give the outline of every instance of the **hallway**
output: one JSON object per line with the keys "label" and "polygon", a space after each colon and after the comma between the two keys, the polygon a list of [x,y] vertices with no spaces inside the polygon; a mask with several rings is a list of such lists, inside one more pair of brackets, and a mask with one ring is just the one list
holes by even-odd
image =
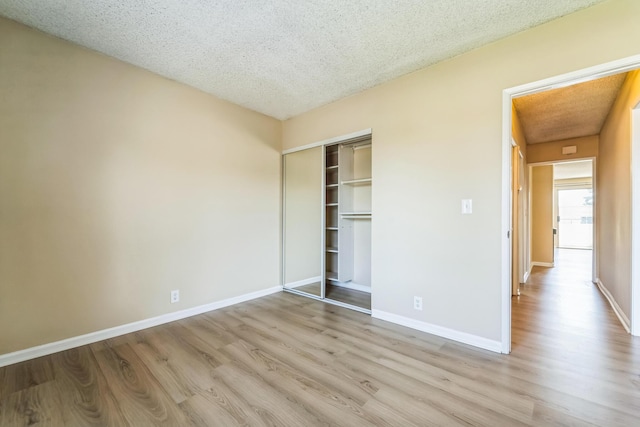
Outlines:
{"label": "hallway", "polygon": [[[539,383],[553,395],[558,391],[564,391],[554,397],[565,399],[569,394],[581,397],[575,401],[554,403],[572,406],[572,411],[606,414],[605,419],[615,414],[610,406],[627,409],[629,414],[640,414],[640,340],[634,338],[625,331],[606,299],[591,281],[591,250],[567,249],[556,249],[555,268],[534,267],[528,282],[521,286],[521,296],[512,298],[512,357],[527,361],[526,367],[536,374],[534,378],[544,379]],[[622,420],[611,419],[611,426]]]}
{"label": "hallway", "polygon": [[552,338],[567,340],[579,340],[581,348],[591,342],[598,348],[602,346],[602,340],[620,336],[624,338],[628,336],[605,298],[591,281],[592,250],[556,249],[555,268],[534,267],[526,284],[521,286],[521,297],[513,299],[513,347],[547,341]]}

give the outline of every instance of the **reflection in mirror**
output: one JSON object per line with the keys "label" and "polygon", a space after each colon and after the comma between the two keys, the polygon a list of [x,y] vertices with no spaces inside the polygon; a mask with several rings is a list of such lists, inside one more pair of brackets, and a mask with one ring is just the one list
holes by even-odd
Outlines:
{"label": "reflection in mirror", "polygon": [[322,298],[322,234],[322,201],[323,147],[317,147],[284,155],[284,246],[283,271],[285,288],[307,293]]}

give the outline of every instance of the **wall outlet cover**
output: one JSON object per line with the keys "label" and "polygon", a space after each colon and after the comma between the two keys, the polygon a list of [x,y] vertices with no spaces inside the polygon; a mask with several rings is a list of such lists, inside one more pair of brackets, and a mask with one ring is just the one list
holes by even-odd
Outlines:
{"label": "wall outlet cover", "polygon": [[179,294],[179,290],[172,290],[171,292],[170,299],[171,303],[174,303],[179,302],[180,297]]}

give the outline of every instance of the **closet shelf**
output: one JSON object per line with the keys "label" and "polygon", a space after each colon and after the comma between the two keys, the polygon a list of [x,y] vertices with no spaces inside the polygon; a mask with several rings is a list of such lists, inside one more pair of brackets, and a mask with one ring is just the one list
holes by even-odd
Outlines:
{"label": "closet shelf", "polygon": [[327,230],[336,230],[337,232],[338,228],[339,227],[326,227]]}
{"label": "closet shelf", "polygon": [[327,165],[326,170],[330,170],[337,169],[338,167],[338,165],[334,165],[332,166],[328,166]]}
{"label": "closet shelf", "polygon": [[326,250],[326,252],[334,253],[338,253],[338,248],[336,247],[327,247]]}
{"label": "closet shelf", "polygon": [[338,206],[338,203],[327,203],[326,206],[329,207]]}
{"label": "closet shelf", "polygon": [[342,185],[369,185],[373,182],[371,178],[360,178],[362,179],[357,179],[341,181]]}
{"label": "closet shelf", "polygon": [[326,188],[336,188],[340,185],[336,184],[330,184],[326,185]]}
{"label": "closet shelf", "polygon": [[325,276],[327,280],[338,282],[338,276],[336,272],[331,272],[327,271]]}

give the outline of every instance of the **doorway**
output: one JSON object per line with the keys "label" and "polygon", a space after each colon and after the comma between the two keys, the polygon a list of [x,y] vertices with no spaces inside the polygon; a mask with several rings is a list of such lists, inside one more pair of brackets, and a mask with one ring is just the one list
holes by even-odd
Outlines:
{"label": "doorway", "polygon": [[593,249],[593,188],[556,188],[557,200],[557,221],[556,248],[563,249],[584,249],[589,250]]}
{"label": "doorway", "polygon": [[[595,238],[594,219],[594,203],[593,160],[581,160],[580,161],[555,163],[553,165],[554,199],[554,228],[556,232],[554,236],[554,248],[592,250]],[[597,278],[594,272],[593,278],[594,282]]]}
{"label": "doorway", "polygon": [[[501,278],[502,286],[501,298],[502,326],[501,331],[502,353],[511,353],[511,331],[512,267],[513,263],[512,242],[510,235],[512,228],[512,144],[512,108],[514,98],[539,93],[553,89],[564,88],[578,83],[590,81],[640,68],[640,54],[632,57],[561,75],[535,82],[503,90],[503,119],[502,174],[502,228],[503,232],[502,243],[502,257]],[[637,325],[640,314],[640,304],[634,304],[630,310],[632,323]],[[637,285],[638,280],[633,279],[631,283],[633,296],[638,295]],[[597,251],[597,239],[593,243]],[[638,253],[632,247],[632,254]],[[632,204],[638,204],[635,199]],[[640,333],[637,329],[634,334]],[[593,269],[598,269],[596,264]],[[635,178],[633,173],[631,179]]]}

